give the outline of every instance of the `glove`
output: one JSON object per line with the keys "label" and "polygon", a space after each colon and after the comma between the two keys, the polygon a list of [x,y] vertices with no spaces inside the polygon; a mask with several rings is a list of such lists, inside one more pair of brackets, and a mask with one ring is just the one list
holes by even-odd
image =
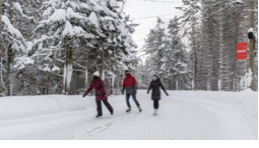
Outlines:
{"label": "glove", "polygon": [[84,98],[87,94],[84,94],[83,97]]}

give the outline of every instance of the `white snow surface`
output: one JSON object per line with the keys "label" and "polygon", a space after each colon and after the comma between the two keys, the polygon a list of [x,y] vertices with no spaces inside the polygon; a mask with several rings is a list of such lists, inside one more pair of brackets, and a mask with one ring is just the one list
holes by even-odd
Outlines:
{"label": "white snow surface", "polygon": [[247,31],[250,32],[254,33],[252,32],[254,32],[253,28],[251,28]]}
{"label": "white snow surface", "polygon": [[235,0],[234,2],[241,4],[243,4],[243,1],[241,0]]}
{"label": "white snow surface", "polygon": [[63,139],[68,140],[101,139],[114,139],[118,140],[125,139],[143,139],[141,140],[152,139],[171,140],[216,139],[220,140],[225,139],[237,140],[242,139],[258,139],[258,93],[248,90],[241,92],[217,92],[195,91],[169,91],[168,97],[163,94],[160,103],[160,108],[158,112],[158,116],[153,116],[153,103],[150,98],[150,94],[146,94],[146,90],[139,90],[137,96],[143,110],[139,113],[131,98],[132,111],[129,113],[124,112],[126,108],[125,96],[120,95],[116,96],[109,96],[109,101],[115,110],[114,115],[111,115],[103,104],[103,117],[99,119],[95,119],[96,111],[96,106],[94,96],[88,96],[84,98],[80,95],[67,96],[61,95],[28,96],[12,97],[4,97],[0,99],[0,139],[39,139],[37,140],[45,139],[54,140]]}
{"label": "white snow surface", "polygon": [[99,26],[98,19],[95,13],[93,12],[92,12],[89,17],[89,19],[92,23],[93,24],[98,28]]}
{"label": "white snow surface", "polygon": [[10,21],[9,18],[4,15],[2,15],[3,29],[4,30],[6,30],[8,34],[10,34],[15,37],[19,39],[23,39],[23,37],[20,31],[13,26]]}

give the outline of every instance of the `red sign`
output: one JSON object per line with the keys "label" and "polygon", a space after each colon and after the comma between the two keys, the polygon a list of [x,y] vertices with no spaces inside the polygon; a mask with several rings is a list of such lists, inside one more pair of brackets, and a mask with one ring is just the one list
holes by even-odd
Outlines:
{"label": "red sign", "polygon": [[247,59],[247,42],[240,42],[242,43],[237,43],[237,60],[243,60]]}

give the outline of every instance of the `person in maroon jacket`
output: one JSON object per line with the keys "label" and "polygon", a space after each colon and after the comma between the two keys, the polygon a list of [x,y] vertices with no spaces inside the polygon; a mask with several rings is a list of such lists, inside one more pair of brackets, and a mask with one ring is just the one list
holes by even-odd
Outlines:
{"label": "person in maroon jacket", "polygon": [[96,117],[97,118],[98,118],[102,116],[102,108],[101,101],[103,101],[103,102],[109,111],[110,111],[111,115],[113,115],[113,109],[111,105],[109,104],[107,94],[105,90],[104,84],[100,77],[100,75],[98,71],[93,74],[94,76],[89,88],[88,88],[83,96],[84,98],[94,87],[95,91],[96,100],[97,108],[97,113],[98,113]]}
{"label": "person in maroon jacket", "polygon": [[131,111],[131,106],[129,100],[129,99],[132,94],[132,97],[138,108],[141,113],[142,110],[139,103],[136,98],[137,88],[137,83],[136,79],[132,76],[128,70],[126,70],[125,73],[126,77],[124,78],[123,83],[122,93],[124,96],[124,92],[126,89],[126,101],[128,108],[126,111],[127,112]]}

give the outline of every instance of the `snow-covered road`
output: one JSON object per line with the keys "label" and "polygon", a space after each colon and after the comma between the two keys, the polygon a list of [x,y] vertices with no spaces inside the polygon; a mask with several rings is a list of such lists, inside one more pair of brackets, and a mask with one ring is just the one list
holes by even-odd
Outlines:
{"label": "snow-covered road", "polygon": [[159,116],[153,116],[153,103],[150,99],[150,95],[146,94],[145,90],[139,90],[137,97],[143,109],[143,112],[138,112],[135,105],[131,99],[133,111],[129,113],[125,112],[126,106],[125,97],[121,95],[117,96],[110,96],[109,100],[115,111],[112,117],[103,104],[103,110],[104,116],[100,119],[95,119],[96,111],[96,107],[93,95],[85,98],[79,96],[74,96],[52,95],[46,96],[8,97],[0,99],[0,139],[95,139],[153,139],[171,140],[176,139],[242,139],[258,139],[257,129],[258,121],[258,107],[257,98],[258,94],[249,90],[237,93],[231,92],[211,92],[199,91],[195,92],[187,91],[169,91],[169,98],[163,94],[160,103]]}

